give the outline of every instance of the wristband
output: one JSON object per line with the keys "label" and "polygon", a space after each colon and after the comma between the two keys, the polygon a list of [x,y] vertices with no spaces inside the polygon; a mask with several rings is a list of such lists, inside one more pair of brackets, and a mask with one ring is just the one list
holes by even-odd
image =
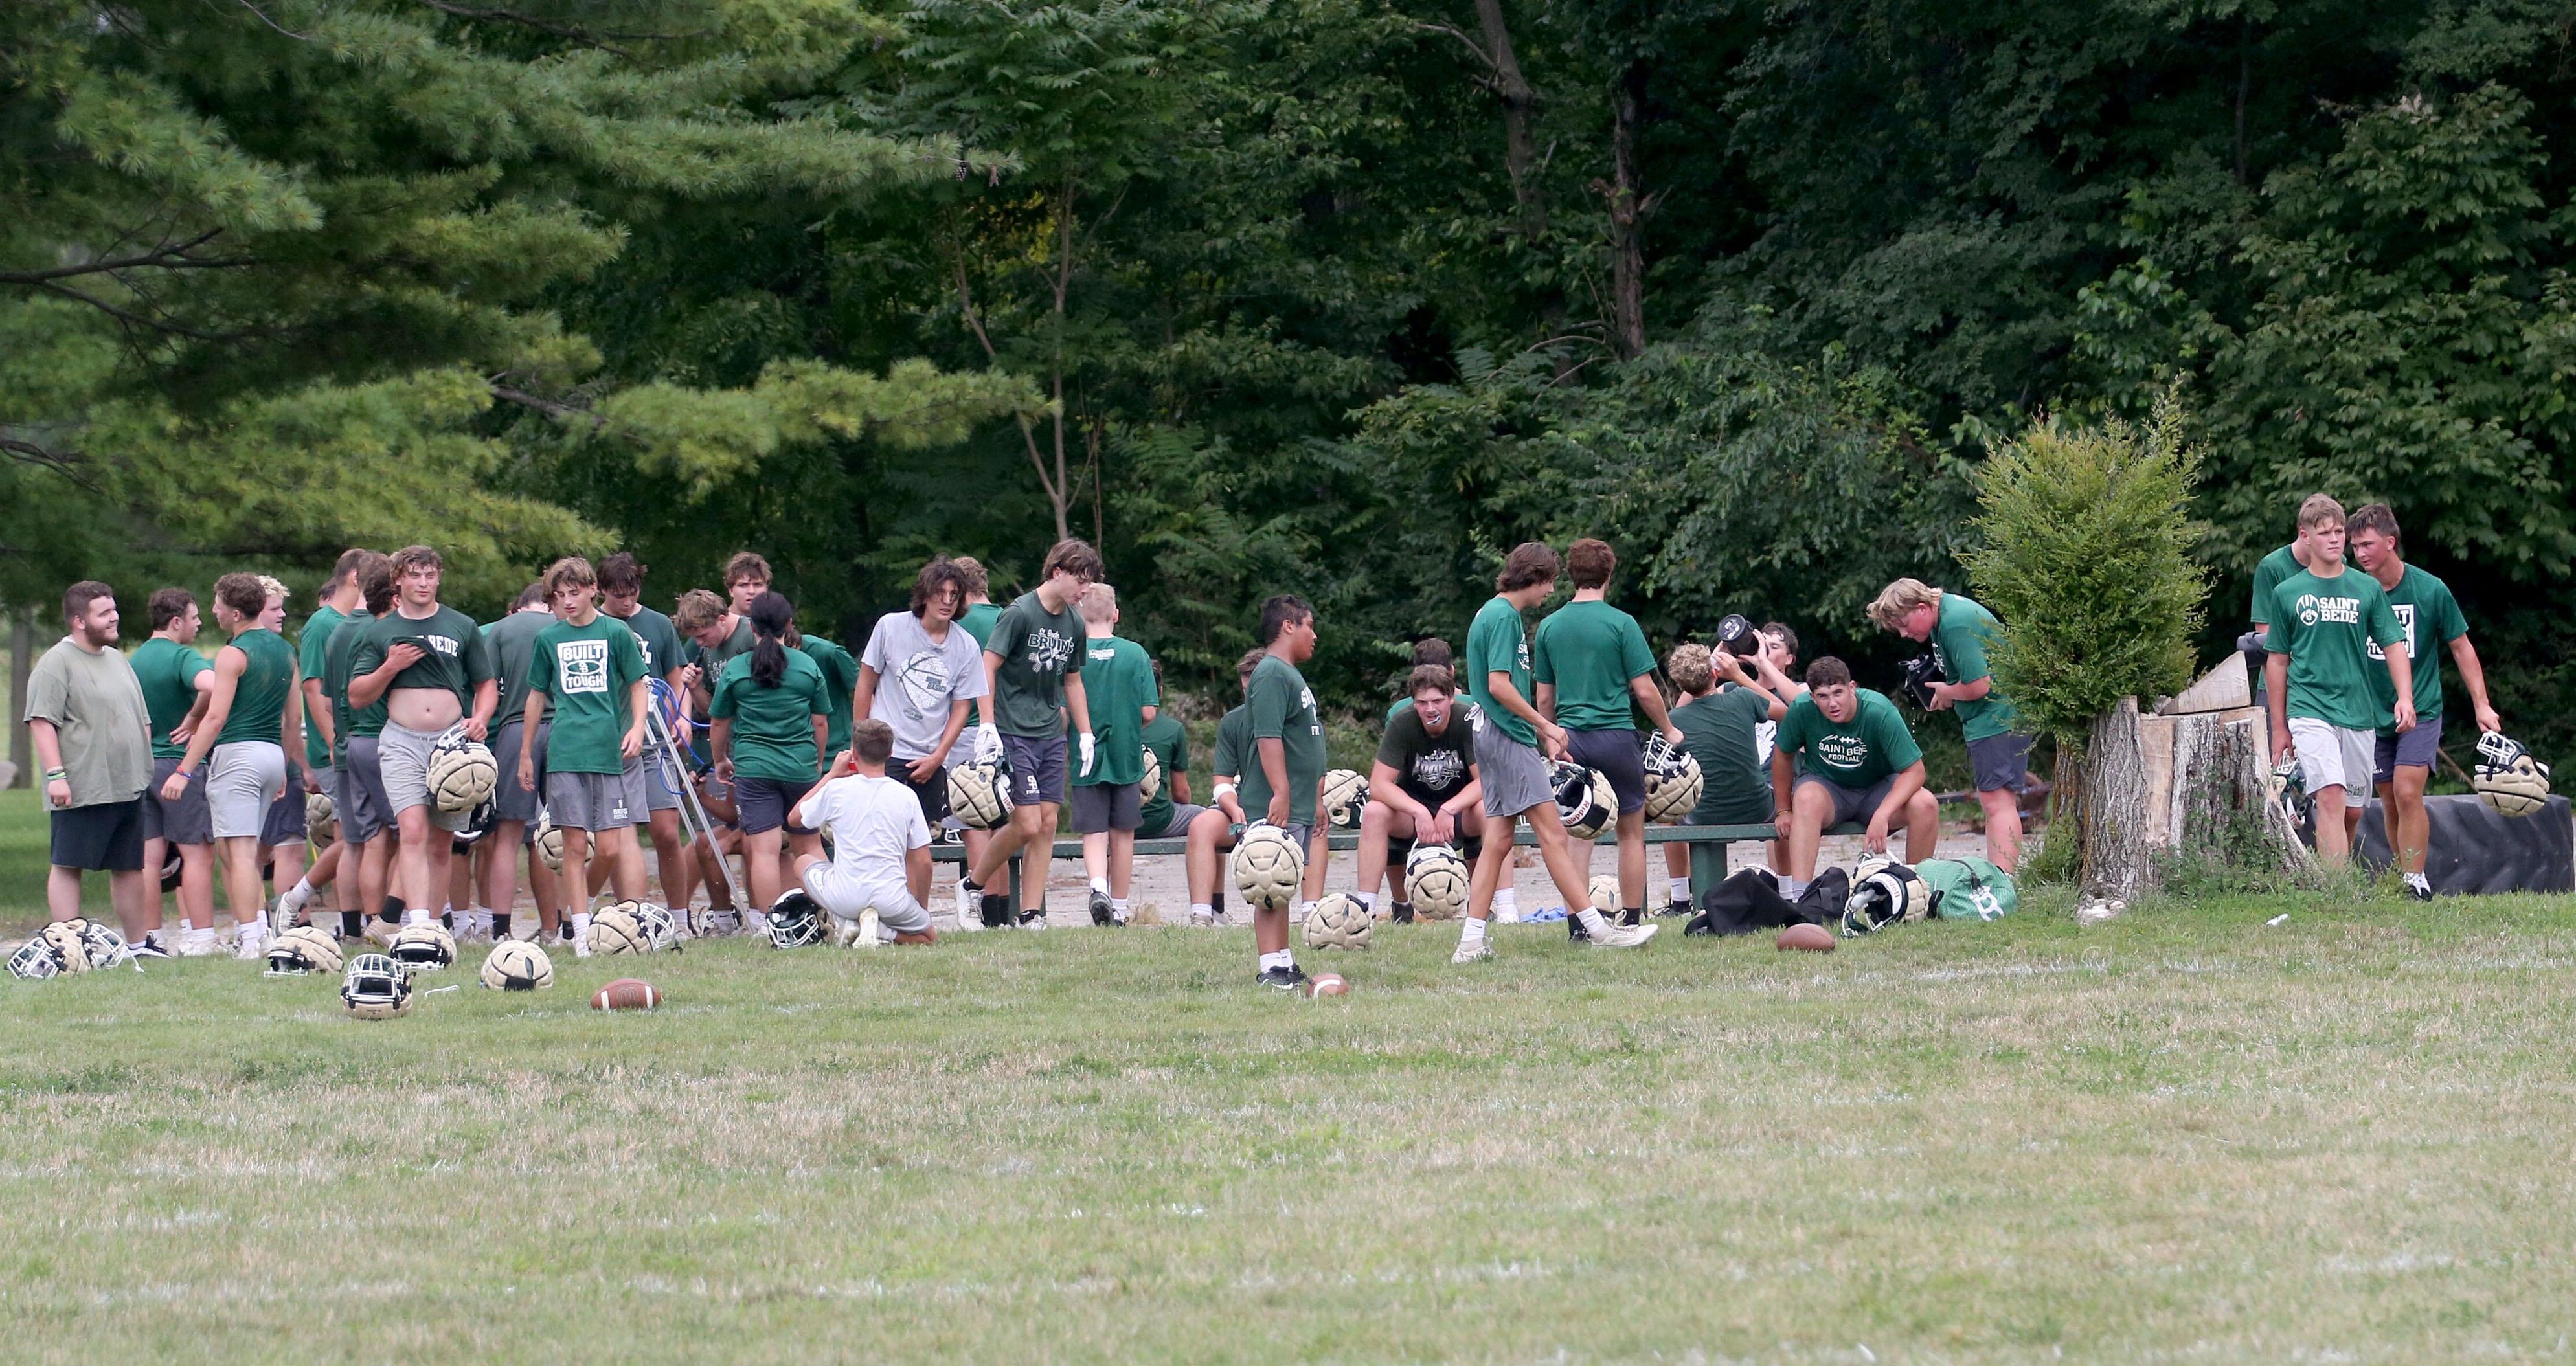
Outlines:
{"label": "wristband", "polygon": [[45,780],[48,782],[68,780],[68,772],[66,767],[47,768],[44,773]]}
{"label": "wristband", "polygon": [[1220,782],[1213,787],[1212,799],[1219,802],[1227,795],[1236,792],[1236,787],[1234,783]]}

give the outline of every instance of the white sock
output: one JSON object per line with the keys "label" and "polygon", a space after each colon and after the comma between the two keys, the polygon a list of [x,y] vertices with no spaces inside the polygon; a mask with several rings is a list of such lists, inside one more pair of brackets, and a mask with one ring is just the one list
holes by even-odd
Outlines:
{"label": "white sock", "polygon": [[308,879],[301,879],[294,886],[280,896],[278,905],[280,910],[290,917],[303,909],[315,891]]}
{"label": "white sock", "polygon": [[1493,907],[1504,910],[1516,910],[1516,887],[1507,884],[1497,888],[1493,897]]}
{"label": "white sock", "polygon": [[1463,921],[1461,941],[1462,946],[1471,946],[1482,942],[1486,937],[1487,921],[1470,917]]}
{"label": "white sock", "polygon": [[1369,892],[1352,893],[1353,900],[1365,910],[1374,911],[1374,894]]}
{"label": "white sock", "polygon": [[1212,917],[1213,913],[1212,903],[1192,903],[1189,910],[1193,916],[1207,915]]}
{"label": "white sock", "polygon": [[1294,968],[1293,954],[1288,950],[1283,949],[1259,955],[1259,968],[1266,971],[1276,968]]}
{"label": "white sock", "polygon": [[404,924],[422,924],[429,923],[433,918],[430,912],[424,908],[411,908],[404,911]]}
{"label": "white sock", "polygon": [[1316,904],[1314,900],[1303,900],[1298,904],[1297,917],[1302,920],[1311,914]]}
{"label": "white sock", "polygon": [[2423,889],[2429,886],[2427,875],[2420,872],[2405,873],[2405,880],[2410,888]]}
{"label": "white sock", "polygon": [[1799,898],[1811,883],[1806,880],[1784,877],[1781,881],[1781,894],[1783,898],[1794,902]]}
{"label": "white sock", "polygon": [[1601,912],[1587,905],[1576,913],[1576,918],[1583,926],[1587,933],[1597,936],[1605,933],[1608,926]]}
{"label": "white sock", "polygon": [[254,921],[245,923],[238,928],[237,937],[238,941],[248,953],[255,955],[259,953],[259,947],[266,935],[267,929],[263,923]]}
{"label": "white sock", "polygon": [[1090,880],[1090,886],[1092,891],[1105,896],[1109,894],[1110,888],[1108,880],[1104,877],[1095,877]]}
{"label": "white sock", "polygon": [[575,939],[586,941],[592,918],[587,910],[574,912],[570,918]]}
{"label": "white sock", "polygon": [[1127,899],[1113,897],[1111,903],[1113,912],[1120,915],[1127,913],[1129,909],[1129,903]]}

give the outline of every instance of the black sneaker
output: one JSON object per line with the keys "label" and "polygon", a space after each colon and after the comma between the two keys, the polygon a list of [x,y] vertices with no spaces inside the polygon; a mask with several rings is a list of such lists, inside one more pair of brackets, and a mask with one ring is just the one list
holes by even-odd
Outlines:
{"label": "black sneaker", "polygon": [[1391,915],[1394,923],[1410,924],[1415,922],[1415,910],[1411,903],[1403,901],[1391,902]]}
{"label": "black sneaker", "polygon": [[1255,979],[1259,985],[1282,991],[1303,991],[1309,982],[1308,975],[1300,968],[1293,965],[1285,967],[1275,967],[1263,970]]}
{"label": "black sneaker", "polygon": [[1114,923],[1112,902],[1107,894],[1094,889],[1088,896],[1088,909],[1094,926],[1107,926]]}
{"label": "black sneaker", "polygon": [[1569,941],[1579,943],[1588,943],[1590,938],[1578,916],[1569,914],[1566,919]]}
{"label": "black sneaker", "polygon": [[1017,918],[1017,927],[1023,930],[1045,930],[1048,926],[1046,911],[1041,907],[1021,911]]}
{"label": "black sneaker", "polygon": [[131,956],[138,958],[168,959],[174,956],[159,943],[155,935],[147,934],[144,939],[130,946]]}
{"label": "black sneaker", "polygon": [[1010,927],[1016,923],[1016,917],[1009,904],[1008,893],[985,891],[980,893],[980,913],[982,922],[986,927],[1001,928]]}
{"label": "black sneaker", "polygon": [[1682,900],[1673,900],[1658,914],[1668,917],[1690,917],[1695,914],[1692,903]]}
{"label": "black sneaker", "polygon": [[2430,902],[2434,900],[2434,894],[2428,883],[2420,884],[2408,883],[2409,894],[2418,902]]}

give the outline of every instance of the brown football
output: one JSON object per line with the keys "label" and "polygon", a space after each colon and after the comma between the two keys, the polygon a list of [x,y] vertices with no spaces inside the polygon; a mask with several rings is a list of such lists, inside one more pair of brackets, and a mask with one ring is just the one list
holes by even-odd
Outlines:
{"label": "brown football", "polygon": [[591,998],[590,1007],[596,1010],[652,1010],[662,1003],[661,993],[648,982],[632,978],[622,978],[607,983]]}
{"label": "brown football", "polygon": [[1327,972],[1314,977],[1309,984],[1308,991],[1311,996],[1317,997],[1346,995],[1349,990],[1349,984],[1340,974]]}
{"label": "brown football", "polygon": [[1775,939],[1775,947],[1780,951],[1797,950],[1816,952],[1833,952],[1837,946],[1835,936],[1821,925],[1802,922],[1786,926]]}

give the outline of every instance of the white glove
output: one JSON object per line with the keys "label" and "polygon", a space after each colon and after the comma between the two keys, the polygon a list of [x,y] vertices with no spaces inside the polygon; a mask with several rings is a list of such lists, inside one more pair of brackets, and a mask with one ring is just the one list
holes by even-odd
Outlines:
{"label": "white glove", "polygon": [[1081,732],[1078,737],[1080,762],[1079,775],[1088,777],[1093,769],[1095,744],[1092,732]]}
{"label": "white glove", "polygon": [[999,760],[1003,753],[1003,746],[998,726],[991,724],[977,726],[973,748],[973,760],[979,763],[989,763]]}

